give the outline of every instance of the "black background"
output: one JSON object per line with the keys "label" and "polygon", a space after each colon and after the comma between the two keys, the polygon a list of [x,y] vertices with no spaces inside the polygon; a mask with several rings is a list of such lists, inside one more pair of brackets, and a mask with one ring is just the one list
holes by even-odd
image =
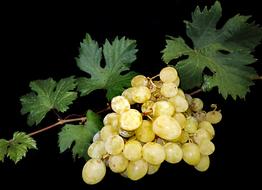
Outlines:
{"label": "black background", "polygon": [[[165,35],[185,36],[185,28],[182,20],[190,20],[191,13],[197,5],[211,5],[214,1],[204,0],[200,1],[192,0],[188,1],[176,0],[171,3],[151,3],[142,7],[142,3],[128,2],[124,4],[113,4],[109,6],[103,3],[96,5],[62,3],[58,5],[48,4],[11,4],[2,6],[1,45],[1,111],[0,138],[11,138],[13,132],[17,130],[29,132],[38,129],[26,126],[26,118],[20,115],[20,108],[19,97],[29,91],[29,81],[51,77],[57,80],[71,75],[82,76],[86,75],[76,67],[75,58],[78,54],[79,45],[87,32],[102,45],[106,37],[111,41],[116,36],[125,36],[137,40],[137,46],[139,50],[133,69],[146,75],[151,76],[157,74],[164,65],[161,61],[160,51],[165,47]],[[88,186],[81,180],[81,172],[84,160],[73,161],[70,152],[60,154],[57,145],[57,133],[61,130],[59,128],[34,136],[38,143],[38,151],[29,151],[26,158],[21,161],[16,165],[7,159],[4,164],[0,163],[0,189],[11,189],[17,186],[21,188],[33,189],[44,188],[59,188],[73,187],[73,189],[144,189],[157,186],[175,188],[179,187],[190,188],[210,188],[219,186],[248,184],[250,187],[258,182],[256,178],[256,173],[261,171],[260,158],[261,132],[261,81],[256,81],[256,85],[251,87],[251,91],[244,100],[233,101],[233,99],[223,100],[214,89],[211,93],[197,95],[204,100],[207,109],[210,103],[218,103],[223,112],[223,121],[215,127],[216,133],[214,140],[216,151],[211,157],[211,165],[208,171],[202,174],[182,162],[176,165],[163,164],[157,174],[148,176],[137,182],[133,182],[109,171],[102,182],[94,186]],[[245,15],[252,15],[258,24],[262,25],[262,19],[259,13],[259,1],[246,1],[242,2],[236,1],[222,0],[223,16],[220,25],[227,19],[238,13]],[[81,114],[88,109],[99,110],[107,105],[102,92],[95,92],[85,98],[81,98],[72,108],[71,113]],[[262,72],[262,50],[260,44],[254,53],[258,60],[254,65],[261,76]],[[38,128],[43,127],[55,121],[55,117],[49,114],[47,119]]]}

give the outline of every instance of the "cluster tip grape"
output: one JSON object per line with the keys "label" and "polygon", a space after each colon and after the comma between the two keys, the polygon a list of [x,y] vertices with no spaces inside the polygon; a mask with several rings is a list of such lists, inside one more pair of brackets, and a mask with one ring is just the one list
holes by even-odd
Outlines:
{"label": "cluster tip grape", "polygon": [[90,158],[83,167],[82,176],[85,183],[90,184],[95,184],[101,181],[104,177],[106,173],[106,167],[109,167],[112,171],[132,180],[138,180],[142,178],[146,175],[151,175],[158,171],[161,165],[164,161],[173,164],[183,161],[192,166],[197,170],[202,172],[208,170],[210,163],[209,157],[215,150],[215,146],[212,141],[215,134],[213,126],[222,120],[222,114],[216,110],[216,106],[212,105],[213,110],[206,112],[203,109],[204,105],[202,100],[198,98],[192,98],[189,94],[185,94],[179,87],[180,80],[176,69],[168,66],[162,69],[157,77],[150,78],[142,75],[135,76],[131,81],[131,87],[123,91],[122,95],[114,97],[111,102],[112,113],[108,113],[103,120],[104,125],[100,131],[93,137],[93,142],[88,149],[87,153]]}

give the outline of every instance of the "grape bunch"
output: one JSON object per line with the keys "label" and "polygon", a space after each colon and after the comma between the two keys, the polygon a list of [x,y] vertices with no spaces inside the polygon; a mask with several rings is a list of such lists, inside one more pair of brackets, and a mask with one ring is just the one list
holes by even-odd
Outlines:
{"label": "grape bunch", "polygon": [[215,147],[211,140],[215,136],[215,131],[212,124],[218,123],[222,118],[222,114],[216,110],[216,105],[210,105],[213,109],[207,112],[203,110],[203,101],[198,98],[192,98],[189,94],[185,94],[179,87],[180,80],[178,74],[175,68],[171,67],[166,67],[161,70],[159,75],[149,78],[142,75],[135,76],[131,81],[131,87],[123,91],[122,95],[114,97],[111,102],[112,113],[108,113],[103,120],[104,126],[93,138],[93,142],[88,149],[87,153],[91,159],[87,161],[82,170],[82,176],[85,183],[90,184],[95,184],[101,181],[104,177],[106,173],[106,167],[109,167],[112,171],[132,180],[138,180],[142,178],[147,174],[151,175],[158,171],[161,165],[165,160],[169,163],[176,164],[182,160],[193,167],[197,170],[202,172],[208,169],[210,162],[209,156],[214,152]]}

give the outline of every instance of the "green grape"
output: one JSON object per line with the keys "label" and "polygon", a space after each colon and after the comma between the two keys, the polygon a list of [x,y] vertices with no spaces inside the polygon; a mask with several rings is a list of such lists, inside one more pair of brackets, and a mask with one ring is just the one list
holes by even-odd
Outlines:
{"label": "green grape", "polygon": [[190,105],[190,109],[195,112],[198,112],[202,110],[203,109],[203,105],[204,105],[202,100],[198,98],[193,98]]}
{"label": "green grape", "polygon": [[133,87],[132,94],[132,98],[134,102],[139,103],[144,103],[150,99],[151,95],[151,91],[149,90],[150,89],[144,86],[140,86],[138,87]]}
{"label": "green grape", "polygon": [[116,112],[117,113],[121,113],[130,109],[130,104],[126,98],[122,96],[117,96],[113,98],[111,102],[111,106],[112,110]]}
{"label": "green grape", "polygon": [[194,140],[197,144],[201,144],[199,143],[204,139],[212,140],[211,139],[211,135],[207,132],[209,131],[207,131],[203,128],[199,128],[194,135],[193,140],[194,138]]}
{"label": "green grape", "polygon": [[203,155],[211,155],[215,150],[215,145],[208,139],[205,139],[201,140],[201,141],[199,145],[200,153]]}
{"label": "green grape", "polygon": [[178,122],[172,117],[166,115],[162,115],[158,117],[153,121],[153,130],[155,134],[164,139],[169,140],[173,140],[179,138],[179,137],[181,134],[181,128]]}
{"label": "green grape", "polygon": [[92,158],[96,158],[100,159],[106,154],[105,145],[104,147],[104,142],[100,140],[99,141],[93,142],[89,147],[87,153],[88,151],[88,156]]}
{"label": "green grape", "polygon": [[199,128],[202,128],[206,130],[210,135],[210,141],[215,135],[215,131],[211,123],[207,121],[201,121],[199,124]]}
{"label": "green grape", "polygon": [[207,170],[209,168],[210,162],[209,156],[201,156],[200,162],[195,166],[195,169],[201,172],[203,172]]}
{"label": "green grape", "polygon": [[187,123],[185,115],[182,113],[175,113],[173,116],[179,124],[182,129],[184,129],[186,125],[186,121]]}
{"label": "green grape", "polygon": [[119,135],[125,138],[129,138],[131,137],[136,133],[133,131],[128,131],[124,130],[121,128],[119,128]]}
{"label": "green grape", "polygon": [[106,141],[110,136],[118,134],[118,132],[110,125],[106,125],[101,129],[100,134],[100,138],[104,141]]}
{"label": "green grape", "polygon": [[191,133],[195,133],[197,131],[198,127],[198,122],[196,118],[191,116],[190,115],[187,119],[185,128],[184,129],[186,132]]}
{"label": "green grape", "polygon": [[178,91],[178,88],[176,84],[172,82],[164,82],[162,86],[160,91],[163,96],[167,98],[173,97],[177,95]]}
{"label": "green grape", "polygon": [[145,160],[149,163],[155,165],[161,164],[165,159],[166,155],[165,154],[165,150],[162,145],[159,144],[154,142],[149,142],[144,145],[142,151],[144,161]]}
{"label": "green grape", "polygon": [[100,131],[99,131],[93,136],[93,140],[92,138],[93,142],[95,142],[101,140],[102,140],[100,135]]}
{"label": "green grape", "polygon": [[174,106],[170,102],[162,100],[162,101],[155,102],[153,106],[153,116],[156,117],[160,116],[161,115],[166,115],[171,116],[173,115],[175,110]]}
{"label": "green grape", "polygon": [[127,141],[124,147],[123,154],[125,157],[126,158],[131,161],[135,161],[141,159],[142,155],[142,146],[140,142],[136,140],[130,140],[128,141]]}
{"label": "green grape", "polygon": [[145,76],[141,75],[136,75],[138,76],[133,77],[131,81],[131,86],[136,87],[143,86],[147,86],[148,84],[148,80]]}
{"label": "green grape", "polygon": [[210,111],[206,113],[206,118],[205,116],[206,121],[210,122],[211,124],[215,124],[219,123],[222,119],[222,114],[218,111]]}
{"label": "green grape", "polygon": [[183,130],[178,140],[178,142],[182,143],[183,144],[189,141],[190,137],[188,132],[184,131]]}
{"label": "green grape", "polygon": [[85,183],[89,184],[91,185],[96,184],[101,181],[104,177],[106,173],[106,168],[105,164],[102,160],[94,158],[88,160],[84,166],[82,172],[82,177]]}
{"label": "green grape", "polygon": [[109,113],[104,117],[103,121],[104,125],[110,125],[112,126],[114,130],[118,130],[119,116],[119,114],[115,113]]}
{"label": "green grape", "polygon": [[144,142],[144,143],[153,141],[155,137],[155,133],[153,131],[152,126],[152,122],[147,120],[143,120],[142,125],[137,129],[136,129],[135,133],[136,137],[139,141]]}
{"label": "green grape", "polygon": [[160,72],[160,77],[161,81],[166,82],[172,82],[176,81],[177,77],[178,79],[178,74],[175,68],[171,67],[167,67],[163,68]]}
{"label": "green grape", "polygon": [[142,123],[142,116],[140,112],[134,109],[130,109],[120,114],[119,122],[119,126],[124,130],[128,131],[132,131],[138,128]]}
{"label": "green grape", "polygon": [[122,151],[124,147],[124,142],[123,138],[118,135],[112,135],[114,136],[110,136],[105,142],[105,149],[108,153],[112,155],[116,155],[122,152]]}
{"label": "green grape", "polygon": [[165,144],[164,147],[166,155],[166,156],[165,160],[170,163],[177,163],[181,161],[183,157],[183,152],[181,148],[178,144],[169,142],[170,143]]}
{"label": "green grape", "polygon": [[134,161],[130,161],[127,168],[127,172],[126,172],[129,179],[134,180],[134,181],[138,180],[142,178],[147,174],[148,168],[148,164],[145,160],[141,159],[140,160]]}
{"label": "green grape", "polygon": [[122,92],[122,96],[126,98],[131,105],[136,103],[134,101],[133,98],[133,90],[135,90],[131,87],[127,89]]}
{"label": "green grape", "polygon": [[190,165],[194,165],[194,166],[198,164],[200,160],[201,156],[199,147],[196,144],[192,143],[185,143],[182,147],[183,155],[183,159],[186,163]]}
{"label": "green grape", "polygon": [[150,175],[151,175],[157,172],[159,169],[161,165],[161,164],[158,165],[148,164],[148,169],[147,174]]}
{"label": "green grape", "polygon": [[184,97],[180,96],[176,95],[178,96],[175,96],[168,99],[170,100],[167,100],[173,104],[175,108],[175,112],[185,112],[188,108],[189,104],[188,106],[188,103]]}
{"label": "green grape", "polygon": [[119,154],[117,155],[110,155],[109,160],[109,167],[112,171],[116,173],[120,173],[126,170],[126,169],[128,165],[128,160],[122,155],[124,154]]}
{"label": "green grape", "polygon": [[[178,91],[177,96],[181,96],[181,97],[185,98],[185,95],[183,90],[179,88],[178,87]],[[177,86],[179,86],[178,84]],[[178,79],[179,79],[179,78],[178,77]]]}
{"label": "green grape", "polygon": [[180,78],[178,76],[175,81],[173,83],[178,87],[180,83]]}

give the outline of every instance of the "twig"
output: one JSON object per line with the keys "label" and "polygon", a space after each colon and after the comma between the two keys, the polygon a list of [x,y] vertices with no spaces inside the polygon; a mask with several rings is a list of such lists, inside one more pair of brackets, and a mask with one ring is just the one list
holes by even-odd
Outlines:
{"label": "twig", "polygon": [[250,79],[254,80],[262,80],[262,76],[255,76]]}
{"label": "twig", "polygon": [[191,96],[199,93],[203,91],[202,90],[201,88],[199,89],[198,89],[188,94],[190,95],[191,95]]}

